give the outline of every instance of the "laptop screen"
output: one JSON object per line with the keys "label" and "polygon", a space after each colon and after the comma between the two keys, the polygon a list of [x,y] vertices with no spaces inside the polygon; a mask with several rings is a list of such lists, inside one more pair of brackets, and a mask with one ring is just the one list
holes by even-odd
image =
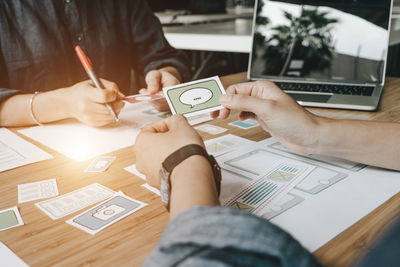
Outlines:
{"label": "laptop screen", "polygon": [[258,0],[254,28],[252,53],[250,58],[249,71],[249,78],[265,78],[275,80],[315,81],[341,83],[355,82],[360,83],[383,83],[389,39],[389,29],[392,0],[316,0],[312,1],[288,0],[277,1],[269,0]]}

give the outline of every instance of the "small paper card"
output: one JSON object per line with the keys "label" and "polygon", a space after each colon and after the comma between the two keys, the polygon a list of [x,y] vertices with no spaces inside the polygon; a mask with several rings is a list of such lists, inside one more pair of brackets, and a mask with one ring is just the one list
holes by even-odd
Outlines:
{"label": "small paper card", "polygon": [[54,220],[61,218],[67,215],[87,207],[91,205],[104,200],[114,195],[115,191],[112,190],[97,183],[95,183],[76,190],[66,194],[59,196],[55,198],[43,201],[34,204],[47,215]]}
{"label": "small paper card", "polygon": [[228,124],[237,127],[241,129],[248,129],[253,128],[259,126],[259,124],[257,120],[253,119],[248,119],[241,121],[242,120],[235,121]]}
{"label": "small paper card", "polygon": [[219,102],[220,95],[226,94],[218,76],[209,78],[199,80],[164,88],[163,90],[172,114],[182,114],[187,117],[193,116],[221,109],[223,108]]}
{"label": "small paper card", "polygon": [[206,114],[202,114],[194,116],[187,118],[189,124],[192,126],[205,122],[210,121],[214,120],[213,119],[209,113],[204,113]]}
{"label": "small paper card", "polygon": [[18,203],[23,203],[35,200],[57,196],[59,194],[57,186],[56,179],[47,179],[49,180],[45,180],[37,182],[29,183],[18,185]]}
{"label": "small paper card", "polygon": [[86,211],[65,222],[88,233],[93,235],[116,222],[124,218],[147,205],[147,204],[131,198],[125,195],[121,192],[117,192],[114,196],[98,205],[97,206]]}
{"label": "small paper card", "polygon": [[244,145],[249,145],[256,142],[234,135],[230,134],[216,138],[207,140],[206,139],[205,144],[207,152],[215,157],[217,157],[223,154],[227,153]]}
{"label": "small paper card", "polygon": [[194,127],[196,129],[210,134],[213,135],[221,134],[222,133],[228,131],[228,129],[213,125],[209,124],[204,124]]}
{"label": "small paper card", "polygon": [[93,160],[90,164],[85,171],[86,172],[103,172],[108,169],[108,168],[116,158],[117,157],[106,157],[102,156]]}
{"label": "small paper card", "polygon": [[0,211],[0,231],[6,230],[12,228],[19,226],[24,225],[24,223],[20,214],[17,207],[14,207],[3,210]]}

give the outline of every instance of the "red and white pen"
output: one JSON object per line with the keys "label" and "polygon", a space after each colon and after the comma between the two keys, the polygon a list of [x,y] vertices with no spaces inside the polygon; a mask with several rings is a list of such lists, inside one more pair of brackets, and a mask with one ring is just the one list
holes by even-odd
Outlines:
{"label": "red and white pen", "polygon": [[[106,89],[98,79],[94,71],[90,60],[85,54],[79,45],[78,44],[75,48],[76,53],[88,75],[96,87],[102,89]],[[105,103],[105,105],[109,111],[113,118],[115,122],[119,122],[119,120],[117,116],[111,106],[107,103]]]}

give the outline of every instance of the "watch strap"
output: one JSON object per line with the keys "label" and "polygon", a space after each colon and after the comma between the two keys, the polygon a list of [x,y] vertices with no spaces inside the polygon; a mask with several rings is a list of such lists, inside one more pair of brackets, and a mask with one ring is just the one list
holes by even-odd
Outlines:
{"label": "watch strap", "polygon": [[206,150],[201,146],[197,144],[191,144],[183,147],[177,150],[171,154],[166,158],[162,164],[165,170],[171,175],[172,170],[183,161],[191,156],[196,155],[200,155],[205,157],[209,162],[212,168],[213,172],[218,195],[218,197],[220,193],[221,175],[221,170],[218,164],[213,156],[208,154]]}
{"label": "watch strap", "polygon": [[187,145],[177,150],[171,154],[165,159],[163,163],[162,163],[165,169],[170,173],[171,173],[173,169],[183,161],[193,155],[201,155],[207,158],[208,158],[208,154],[202,146],[195,144],[190,144],[192,145]]}

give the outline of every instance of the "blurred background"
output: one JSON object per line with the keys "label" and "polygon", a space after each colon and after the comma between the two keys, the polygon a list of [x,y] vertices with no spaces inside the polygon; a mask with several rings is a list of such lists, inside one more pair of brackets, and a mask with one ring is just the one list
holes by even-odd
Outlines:
{"label": "blurred background", "polygon": [[[248,67],[248,60],[252,42],[252,22],[254,10],[255,0],[175,0],[171,1],[159,0],[147,0],[149,4],[161,22],[166,36],[171,45],[184,51],[192,61],[193,79],[203,78],[215,75],[226,75],[246,71]],[[394,0],[394,3],[388,65],[386,75],[400,77],[400,0]]]}

